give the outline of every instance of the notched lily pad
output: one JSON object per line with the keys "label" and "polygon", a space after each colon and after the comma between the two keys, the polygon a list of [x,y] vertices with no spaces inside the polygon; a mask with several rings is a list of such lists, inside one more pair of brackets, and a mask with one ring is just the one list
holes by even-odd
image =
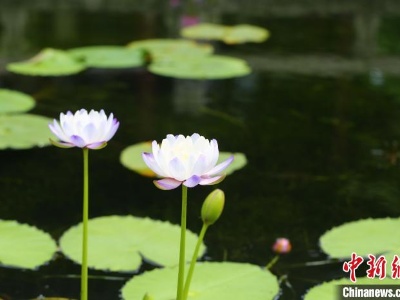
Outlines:
{"label": "notched lily pad", "polygon": [[5,89],[0,89],[0,114],[7,113],[19,113],[28,111],[34,107],[36,103],[34,99],[30,96],[22,92]]}
{"label": "notched lily pad", "polygon": [[26,61],[10,63],[5,67],[8,71],[24,75],[37,76],[59,76],[75,74],[85,69],[85,65],[78,62],[68,54],[68,52],[61,50],[49,48],[44,49],[38,54],[32,58]]}
{"label": "notched lily pad", "polygon": [[[142,156],[142,152],[147,152],[152,153],[151,141],[139,143],[129,146],[122,151],[120,155],[120,161],[122,165],[131,170],[136,172],[141,175],[148,177],[158,177],[144,162]],[[220,152],[218,162],[219,163],[234,155],[234,161],[222,172],[227,175],[234,173],[233,172],[242,168],[247,164],[247,160],[245,155],[242,153]]]}
{"label": "notched lily pad", "polygon": [[224,79],[244,76],[249,74],[251,70],[247,63],[241,59],[225,56],[216,56],[193,57],[186,59],[183,57],[179,59],[175,58],[160,60],[153,62],[149,67],[149,71],[155,74],[165,76],[183,79],[198,79],[202,80],[211,79]]}
{"label": "notched lily pad", "polygon": [[352,252],[354,252],[361,256],[366,256],[369,254],[380,254],[400,249],[400,232],[396,229],[400,227],[400,219],[386,218],[382,218],[380,219],[367,219],[350,222],[334,228],[326,232],[320,239],[320,245],[322,250],[334,258],[346,258],[351,256]]}
{"label": "notched lily pad", "polygon": [[[188,299],[205,300],[233,300],[258,300],[273,299],[277,294],[279,290],[279,285],[276,277],[267,270],[263,270],[258,266],[247,264],[227,262],[217,263],[206,262],[204,263],[197,263],[188,295]],[[142,300],[146,293],[155,299],[160,300],[168,300],[175,299],[176,295],[176,281],[178,269],[174,268],[166,268],[162,269],[155,269],[134,277],[123,286],[121,293],[124,300]]]}
{"label": "notched lily pad", "polygon": [[183,28],[181,32],[182,37],[193,39],[208,40],[218,40],[222,41],[227,44],[239,44],[249,42],[259,43],[263,42],[268,39],[269,35],[270,35],[268,30],[264,28],[252,25],[246,24],[241,24],[233,26],[227,26],[218,24],[206,23],[202,23],[191,26]]}
{"label": "notched lily pad", "polygon": [[52,259],[53,256],[57,249],[55,241],[50,236],[50,235],[32,226],[26,224],[22,224],[12,220],[0,220],[0,264],[4,266],[28,269],[35,269]]}
{"label": "notched lily pad", "polygon": [[42,116],[30,114],[18,114],[14,115],[0,115],[0,149],[5,149],[9,148],[14,149],[26,149],[36,147],[42,147],[50,145],[49,138],[50,133],[49,132],[48,125],[52,120],[49,118]]}
{"label": "notched lily pad", "polygon": [[135,41],[128,44],[126,47],[134,49],[141,49],[147,51],[150,55],[152,61],[156,61],[162,59],[167,59],[171,57],[184,58],[190,57],[203,56],[208,55],[213,53],[213,47],[208,44],[202,44],[187,40],[179,39],[149,39],[147,40]]}
{"label": "notched lily pad", "polygon": [[[142,256],[148,261],[163,266],[173,266],[178,265],[180,231],[180,227],[167,222],[129,216],[107,216],[105,217],[100,217],[89,220],[88,261],[89,267],[100,270],[133,272],[137,270],[140,266],[142,261]],[[62,252],[73,261],[81,264],[81,253],[82,223],[70,228],[61,237],[59,242]],[[186,237],[186,260],[190,260],[197,241],[197,235],[187,230]],[[203,255],[206,247],[202,244],[199,255]]]}
{"label": "notched lily pad", "polygon": [[68,50],[69,54],[78,61],[84,63],[87,67],[104,68],[122,68],[137,67],[141,66],[145,64],[145,52],[140,49],[132,49],[124,47],[118,46],[89,46],[87,47],[76,48]]}

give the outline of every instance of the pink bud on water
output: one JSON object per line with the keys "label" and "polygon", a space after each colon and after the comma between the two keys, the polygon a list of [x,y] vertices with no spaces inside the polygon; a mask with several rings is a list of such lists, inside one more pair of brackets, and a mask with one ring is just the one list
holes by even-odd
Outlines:
{"label": "pink bud on water", "polygon": [[290,252],[292,248],[291,244],[289,239],[285,238],[277,238],[272,248],[273,251],[278,254],[284,254]]}

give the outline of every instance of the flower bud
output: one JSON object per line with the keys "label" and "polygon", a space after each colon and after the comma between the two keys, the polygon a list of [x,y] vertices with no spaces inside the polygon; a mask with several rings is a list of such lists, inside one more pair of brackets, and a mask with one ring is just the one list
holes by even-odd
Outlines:
{"label": "flower bud", "polygon": [[208,195],[203,204],[201,211],[201,216],[204,224],[206,225],[210,225],[215,223],[218,219],[222,213],[224,207],[225,197],[224,193],[221,189],[216,189]]}
{"label": "flower bud", "polygon": [[276,253],[280,254],[284,254],[290,252],[292,247],[289,239],[285,238],[277,238],[272,248],[272,250]]}

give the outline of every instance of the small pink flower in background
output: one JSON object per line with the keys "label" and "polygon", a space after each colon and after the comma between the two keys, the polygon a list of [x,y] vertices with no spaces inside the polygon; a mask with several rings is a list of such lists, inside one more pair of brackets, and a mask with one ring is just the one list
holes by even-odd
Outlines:
{"label": "small pink flower in background", "polygon": [[106,146],[108,141],[113,137],[119,126],[119,122],[114,118],[112,112],[108,118],[103,110],[99,111],[92,110],[88,113],[86,109],[81,109],[73,114],[69,111],[65,114],[61,112],[59,121],[55,120],[49,126],[50,129],[61,142],[51,140],[53,145],[63,148],[69,148],[74,147],[94,149],[100,149]]}
{"label": "small pink flower in background", "polygon": [[196,25],[200,23],[200,18],[198,16],[190,15],[183,15],[180,19],[180,24],[182,28],[191,26]]}
{"label": "small pink flower in background", "polygon": [[152,144],[152,153],[143,153],[142,156],[147,166],[163,179],[154,181],[155,185],[161,189],[168,190],[176,188],[182,184],[188,187],[193,187],[197,185],[211,185],[221,182],[225,176],[220,174],[233,160],[232,156],[220,164],[216,165],[219,155],[218,143],[214,138],[210,141],[195,132],[192,136],[174,135],[170,134],[164,139],[160,145],[154,140]]}
{"label": "small pink flower in background", "polygon": [[290,252],[292,248],[291,244],[289,239],[285,238],[277,238],[272,248],[273,251],[278,254],[284,254]]}

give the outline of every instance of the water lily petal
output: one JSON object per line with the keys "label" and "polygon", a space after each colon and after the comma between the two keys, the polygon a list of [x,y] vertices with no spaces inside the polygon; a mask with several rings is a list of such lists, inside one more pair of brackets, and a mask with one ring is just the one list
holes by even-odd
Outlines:
{"label": "water lily petal", "polygon": [[114,118],[112,121],[112,125],[110,129],[109,127],[108,130],[109,130],[105,137],[106,140],[110,140],[115,134],[118,129],[120,124],[118,120]]}
{"label": "water lily petal", "polygon": [[222,182],[225,177],[225,175],[218,175],[220,176],[211,177],[201,178],[199,185],[212,185]]}
{"label": "water lily petal", "polygon": [[145,152],[143,154],[142,152],[142,157],[147,166],[154,172],[160,176],[164,176],[164,172],[160,169],[157,163],[154,158],[153,154]]}
{"label": "water lily petal", "polygon": [[198,175],[202,175],[206,167],[207,159],[205,155],[201,153],[197,159],[197,160],[194,164],[192,171],[193,174]]}
{"label": "water lily petal", "polygon": [[180,159],[176,157],[172,159],[169,164],[169,172],[171,176],[172,177],[179,181],[182,181],[186,179],[186,170],[184,165],[180,160]]}
{"label": "water lily petal", "polygon": [[195,186],[199,184],[201,180],[201,177],[196,175],[193,175],[193,176],[186,180],[183,184],[188,187],[190,187],[190,188]]}
{"label": "water lily petal", "polygon": [[56,137],[60,139],[65,141],[69,139],[68,136],[66,136],[63,130],[60,126],[58,122],[55,119],[52,124],[50,122],[49,127],[50,129]]}
{"label": "water lily petal", "polygon": [[97,129],[93,123],[88,123],[90,124],[86,124],[82,129],[83,136],[85,141],[87,142],[91,142],[96,140]]}
{"label": "water lily petal", "polygon": [[221,163],[216,166],[205,174],[203,175],[211,176],[217,174],[218,174],[226,168],[233,162],[234,158],[234,156],[233,155]]}
{"label": "water lily petal", "polygon": [[97,143],[92,143],[87,145],[86,147],[90,149],[97,150],[101,149],[107,146],[107,142],[95,142]]}
{"label": "water lily petal", "polygon": [[85,142],[80,136],[76,135],[72,135],[70,139],[73,144],[78,147],[82,148],[86,146],[86,143]]}
{"label": "water lily petal", "polygon": [[179,181],[178,181],[172,178],[163,178],[165,179],[155,180],[153,181],[157,188],[164,190],[169,190],[177,188],[183,182]]}
{"label": "water lily petal", "polygon": [[71,148],[76,146],[70,143],[61,142],[55,141],[51,139],[49,139],[52,144],[57,147],[62,148]]}

